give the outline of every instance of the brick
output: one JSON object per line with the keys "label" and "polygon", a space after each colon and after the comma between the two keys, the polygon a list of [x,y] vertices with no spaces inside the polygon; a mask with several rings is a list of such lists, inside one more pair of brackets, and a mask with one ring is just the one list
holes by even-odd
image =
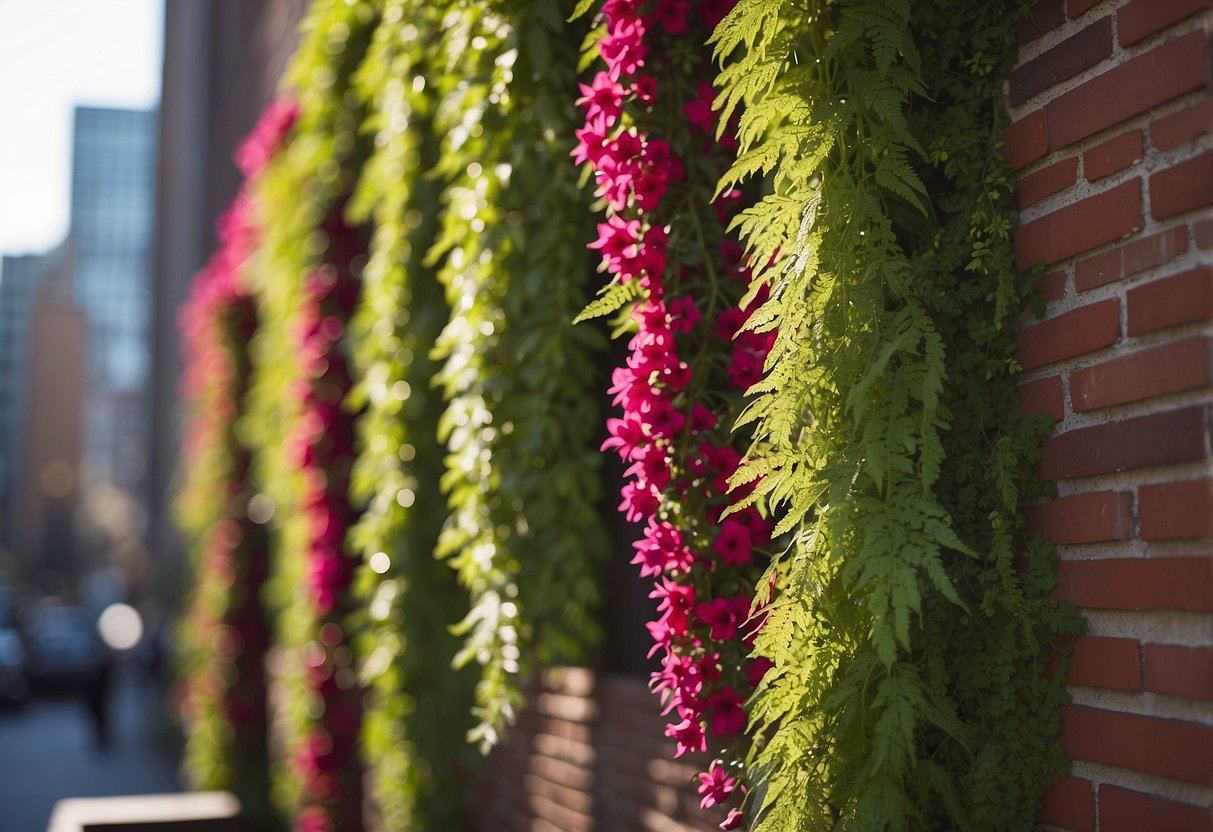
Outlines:
{"label": "brick", "polygon": [[1119,280],[1164,264],[1185,252],[1188,247],[1187,227],[1178,226],[1168,230],[1123,243],[1103,253],[1078,261],[1075,267],[1075,286],[1078,291],[1084,291]]}
{"label": "brick", "polygon": [[1095,181],[1124,169],[1142,159],[1144,155],[1142,134],[1141,130],[1134,130],[1111,139],[1093,147],[1084,153],[1084,176],[1089,181]]}
{"label": "brick", "polygon": [[1077,413],[1140,401],[1155,397],[1204,387],[1213,382],[1211,353],[1213,341],[1203,338],[1188,338],[1139,351],[1071,373],[1070,384],[1072,406]]}
{"label": "brick", "polygon": [[1151,203],[1151,215],[1156,219],[1164,219],[1213,204],[1213,151],[1209,151],[1151,175],[1149,181],[1149,191]]}
{"label": "brick", "polygon": [[1044,274],[1034,282],[1033,287],[1042,297],[1048,303],[1054,302],[1064,297],[1065,292],[1066,276],[1065,272],[1060,270]]}
{"label": "brick", "polygon": [[1210,0],[1132,0],[1117,10],[1118,40],[1121,46],[1130,46],[1202,9],[1210,6]]}
{"label": "brick", "polygon": [[1206,557],[1170,558],[1136,558],[1063,561],[1058,564],[1058,581],[1053,593],[1054,597],[1062,602],[1071,601],[1080,608],[1123,610],[1173,610],[1203,612],[1213,611],[1213,559]]}
{"label": "brick", "polygon": [[1178,482],[1143,485],[1139,487],[1140,535],[1142,540],[1213,539],[1213,480],[1204,479]]}
{"label": "brick", "polygon": [[1018,22],[1017,27],[1017,36],[1020,44],[1025,44],[1037,39],[1065,21],[1061,0],[1040,0],[1033,7],[1028,16]]}
{"label": "brick", "polygon": [[1213,267],[1203,266],[1173,276],[1156,280],[1129,290],[1126,295],[1127,313],[1127,334],[1133,336],[1187,323],[1206,321],[1213,318]]}
{"label": "brick", "polygon": [[1151,643],[1145,645],[1145,683],[1147,690],[1157,693],[1213,701],[1213,647],[1191,647]]}
{"label": "brick", "polygon": [[1048,149],[1045,111],[1040,109],[1012,123],[1002,135],[1005,162],[1010,170],[1015,171],[1045,156]]}
{"label": "brick", "polygon": [[1077,179],[1078,157],[1072,157],[1061,161],[1021,178],[1018,183],[1018,202],[1021,210],[1076,183]]}
{"label": "brick", "polygon": [[1196,244],[1201,250],[1206,250],[1213,249],[1213,220],[1203,220],[1193,224],[1193,233]]}
{"label": "brick", "polygon": [[1052,264],[1124,237],[1140,229],[1142,225],[1142,198],[1140,184],[1136,179],[1066,206],[1020,227],[1015,233],[1015,245],[1017,264],[1021,271],[1027,271],[1040,261]]}
{"label": "brick", "polygon": [[1067,14],[1068,18],[1073,19],[1078,17],[1082,14],[1099,4],[1100,0],[1068,0],[1067,7]]}
{"label": "brick", "polygon": [[1208,458],[1206,439],[1207,412],[1204,407],[1196,406],[1076,429],[1048,439],[1043,443],[1041,460],[1037,467],[1039,476],[1046,480],[1091,476],[1151,466],[1194,461]]}
{"label": "brick", "polygon": [[1124,540],[1131,536],[1133,529],[1131,511],[1133,495],[1129,492],[1100,491],[1073,495],[1029,507],[1025,511],[1029,529],[1041,533],[1043,537],[1060,544],[1074,544]]}
{"label": "brick", "polygon": [[1009,101],[1012,106],[1018,106],[1031,97],[1097,64],[1111,55],[1112,49],[1111,16],[1105,16],[1013,70],[1009,77]]}
{"label": "brick", "polygon": [[1183,226],[1178,226],[1128,243],[1123,248],[1124,253],[1123,264],[1123,276],[1127,277],[1164,264],[1188,250],[1188,238],[1187,229]]}
{"label": "brick", "polygon": [[1043,804],[1037,816],[1038,822],[1074,832],[1095,832],[1095,814],[1094,793],[1091,781],[1067,776],[1058,778],[1044,795]]}
{"label": "brick", "polygon": [[1045,378],[1020,384],[1019,389],[1021,400],[1021,412],[1025,414],[1042,414],[1049,415],[1055,423],[1061,421],[1064,415],[1064,394],[1060,376],[1055,375]]}
{"label": "brick", "polygon": [[1204,32],[1193,32],[1114,67],[1050,102],[1046,107],[1048,148],[1055,151],[1206,84],[1207,47]]}
{"label": "brick", "polygon": [[1075,287],[1077,291],[1084,291],[1102,285],[1120,280],[1123,276],[1123,251],[1127,243],[1122,243],[1109,250],[1079,261],[1075,265]]}
{"label": "brick", "polygon": [[1084,707],[1068,706],[1062,709],[1062,744],[1074,759],[1105,763],[1186,782],[1207,785],[1213,777],[1213,727],[1176,720],[1164,719]]}
{"label": "brick", "polygon": [[1106,784],[1099,786],[1100,814],[1100,832],[1147,832],[1152,829],[1161,832],[1213,832],[1213,809],[1184,804]]}
{"label": "brick", "polygon": [[1016,358],[1026,371],[1108,346],[1116,342],[1120,334],[1119,299],[1111,298],[1106,300],[1075,309],[1022,330],[1017,334],[1018,346]]}
{"label": "brick", "polygon": [[1195,105],[1154,121],[1149,127],[1150,141],[1154,148],[1163,151],[1171,150],[1193,141],[1201,136],[1213,131],[1213,102],[1207,99]]}
{"label": "brick", "polygon": [[1139,644],[1135,639],[1092,636],[1082,636],[1075,639],[1067,673],[1067,684],[1114,690],[1136,691],[1141,689],[1142,681]]}

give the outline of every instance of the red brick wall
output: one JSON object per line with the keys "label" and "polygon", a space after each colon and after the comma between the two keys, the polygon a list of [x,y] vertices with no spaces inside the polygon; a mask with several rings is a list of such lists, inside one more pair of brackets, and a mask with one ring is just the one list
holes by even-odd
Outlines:
{"label": "red brick wall", "polygon": [[1060,544],[1058,597],[1075,602],[1088,622],[1088,633],[1076,640],[1068,680],[1073,701],[1064,714],[1063,741],[1073,760],[1071,771],[1050,793],[1039,819],[1052,827],[1076,831],[1213,830],[1213,463],[1210,451],[1213,368],[1213,105],[1210,84],[1210,0],[1043,0],[1020,30],[1020,60],[1006,90],[1013,124],[1006,136],[1007,157],[1018,174],[1021,221],[1015,248],[1022,269],[1044,260],[1049,265],[1039,285],[1048,302],[1044,320],[1026,318],[1019,338],[1025,409],[1052,414],[1057,424],[1042,453],[1041,476],[1057,483],[1058,500],[1029,508],[1030,523]]}
{"label": "red brick wall", "polygon": [[507,744],[495,750],[480,812],[482,832],[712,832],[724,813],[700,811],[695,775],[707,761],[689,756],[673,760],[674,744],[663,736],[665,719],[659,715],[659,702],[639,677],[595,673],[578,667],[546,673],[531,697],[531,705],[521,717]]}

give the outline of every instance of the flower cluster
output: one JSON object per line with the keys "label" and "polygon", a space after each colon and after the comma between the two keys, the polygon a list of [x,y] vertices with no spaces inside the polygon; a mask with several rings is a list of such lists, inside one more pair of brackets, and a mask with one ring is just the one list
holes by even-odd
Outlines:
{"label": "flower cluster", "polygon": [[294,117],[295,105],[285,101],[270,106],[237,154],[248,179],[217,226],[220,247],[191,283],[189,295],[180,312],[184,366],[182,392],[193,414],[182,449],[187,480],[180,503],[185,526],[199,547],[195,596],[189,617],[197,653],[185,690],[184,715],[188,727],[187,764],[192,780],[201,788],[234,790],[257,822],[269,822],[267,678],[264,665],[271,630],[259,598],[269,572],[269,545],[263,519],[252,507],[257,494],[248,476],[252,453],[235,429],[246,405],[251,366],[248,346],[258,326],[258,306],[244,279],[244,271],[255,250],[259,236],[250,193],[263,166],[277,153]]}
{"label": "flower cluster", "polygon": [[299,405],[298,423],[289,443],[294,466],[301,473],[302,489],[300,510],[308,529],[305,574],[306,589],[316,623],[315,636],[303,649],[308,687],[319,702],[319,714],[295,759],[296,769],[303,782],[304,804],[298,816],[298,828],[306,832],[361,831],[362,791],[357,745],[363,705],[343,618],[350,605],[351,586],[358,561],[346,553],[346,534],[357,518],[349,496],[350,473],[354,460],[354,416],[344,406],[354,382],[340,343],[359,296],[360,283],[351,268],[363,249],[358,234],[343,222],[340,202],[321,226],[329,245],[322,264],[307,278],[296,333],[300,374],[296,389]]}
{"label": "flower cluster", "polygon": [[[734,143],[730,137],[715,143],[714,93],[709,83],[682,90],[692,81],[663,59],[675,38],[705,37],[730,8],[730,3],[700,3],[694,15],[689,0],[607,0],[601,12],[606,33],[597,46],[607,68],[581,87],[586,123],[578,132],[574,160],[590,165],[608,215],[593,243],[614,283],[636,282],[643,291],[630,313],[635,327],[626,364],[613,372],[610,393],[623,416],[609,419],[603,450],[613,449],[628,465],[619,508],[629,521],[646,524],[633,560],[643,577],[654,577],[658,619],[647,624],[662,662],[651,683],[671,717],[666,732],[676,743],[676,755],[724,748],[733,762],[747,721],[742,702],[767,668],[745,658],[758,623],[750,617],[755,553],[770,544],[771,527],[756,507],[748,506],[721,518],[728,507],[752,493],[754,484],[730,491],[729,479],[742,461],[728,429],[738,413],[740,394],[759,379],[773,337],[740,331],[761,297],[742,308],[728,301],[739,297],[750,279],[740,247],[722,231],[742,196],[732,191],[709,204],[707,195]],[[704,809],[725,803],[741,786],[719,760],[698,776]],[[645,125],[668,125],[668,121],[670,108],[684,125],[660,139]],[[721,828],[740,825],[740,810],[732,809]],[[665,197],[679,188],[678,209]]]}

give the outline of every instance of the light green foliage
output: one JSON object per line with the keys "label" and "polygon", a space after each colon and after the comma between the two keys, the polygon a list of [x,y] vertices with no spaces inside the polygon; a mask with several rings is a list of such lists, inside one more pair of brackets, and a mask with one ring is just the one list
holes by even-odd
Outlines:
{"label": "light green foliage", "polygon": [[[279,611],[275,641],[281,648],[282,721],[288,746],[292,749],[315,718],[315,704],[306,687],[300,647],[315,634],[314,616],[308,600],[302,555],[310,532],[297,506],[302,484],[287,444],[298,413],[295,319],[301,304],[303,283],[327,244],[316,228],[333,205],[352,189],[358,158],[364,154],[357,132],[361,119],[350,89],[352,73],[363,57],[376,21],[376,10],[370,3],[341,0],[317,0],[304,22],[301,46],[293,58],[285,81],[286,93],[300,105],[300,115],[283,150],[261,175],[255,192],[264,239],[248,270],[262,307],[264,324],[253,344],[254,372],[251,413],[243,426],[257,450],[257,478],[275,504],[274,529],[275,572],[271,594]],[[275,799],[286,814],[293,814],[302,797],[288,753],[279,758],[275,778]]]}
{"label": "light green foliage", "polygon": [[409,0],[386,0],[371,46],[353,81],[367,114],[360,130],[372,138],[375,149],[364,165],[349,211],[354,220],[374,225],[360,308],[350,327],[360,382],[354,397],[364,411],[358,422],[359,450],[352,486],[355,499],[367,507],[350,538],[365,561],[356,586],[363,606],[356,620],[363,677],[369,691],[363,734],[368,766],[373,776],[376,809],[385,830],[465,828],[469,806],[455,779],[468,762],[468,747],[458,741],[460,720],[468,722],[472,684],[468,674],[446,668],[459,645],[448,631],[465,596],[451,571],[432,557],[444,513],[439,485],[442,451],[435,434],[443,403],[429,383],[437,367],[428,354],[448,314],[435,274],[420,263],[436,227],[438,186],[423,174],[433,166],[437,145],[428,129],[430,102],[426,92],[424,45],[435,39],[438,23],[428,8]]}
{"label": "light green foliage", "polygon": [[455,664],[481,664],[472,740],[485,749],[500,741],[523,703],[522,681],[541,665],[585,659],[585,647],[599,635],[592,611],[599,598],[595,565],[603,556],[605,539],[597,513],[599,456],[592,441],[599,427],[594,395],[600,386],[591,360],[601,338],[592,330],[568,325],[580,307],[580,276],[588,272],[584,241],[591,238],[590,218],[567,159],[577,115],[572,101],[579,37],[571,37],[556,0],[502,0],[480,3],[448,2],[437,8],[442,30],[432,83],[438,96],[433,128],[443,137],[436,173],[444,184],[441,230],[428,258],[438,269],[452,314],[435,347],[443,366],[436,379],[449,403],[438,427],[448,450],[442,483],[451,511],[437,546],[471,594],[471,608],[457,629],[465,641]]}
{"label": "light green foliage", "polygon": [[[1062,687],[1044,673],[1049,646],[1074,623],[1048,600],[1051,569],[1048,550],[1026,540],[1018,505],[1038,492],[1030,471],[1042,432],[1018,414],[1009,323],[1024,293],[1013,266],[1009,191],[996,141],[1002,118],[998,84],[1014,56],[1013,16],[996,5],[875,0],[787,4],[774,0],[742,0],[714,35],[724,107],[741,113],[739,159],[718,187],[765,174],[770,191],[737,222],[769,299],[750,321],[752,329],[777,331],[778,339],[740,424],[751,425],[756,438],[735,482],[762,478],[755,493],[783,513],[779,531],[796,531],[796,541],[770,568],[774,604],[756,650],[776,663],[752,700],[751,816],[754,829],[1031,829],[1038,796],[1063,760],[1053,740]],[[1028,550],[1024,573],[1011,568],[1011,555]]]}

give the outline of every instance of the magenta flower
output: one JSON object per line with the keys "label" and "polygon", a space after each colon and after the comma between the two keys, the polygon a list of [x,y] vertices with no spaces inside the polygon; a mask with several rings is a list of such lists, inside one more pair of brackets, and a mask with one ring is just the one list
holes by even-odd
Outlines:
{"label": "magenta flower", "polygon": [[730,517],[721,524],[721,531],[712,547],[725,563],[736,566],[744,566],[752,561],[752,547],[749,531],[745,524]]}
{"label": "magenta flower", "polygon": [[616,123],[622,111],[622,100],[625,93],[624,87],[609,73],[599,71],[590,84],[579,84],[583,97],[577,100],[577,104],[585,108],[587,119],[593,119],[600,115],[607,127]]}
{"label": "magenta flower", "polygon": [[677,758],[688,752],[702,752],[706,750],[706,738],[698,720],[684,719],[678,723],[667,725],[665,729],[665,735],[675,740],[677,747],[674,757]]}
{"label": "magenta flower", "polygon": [[625,461],[640,459],[649,443],[642,424],[636,416],[631,414],[625,414],[624,418],[608,418],[607,427],[610,437],[602,443],[600,450],[605,451],[610,448],[618,448],[618,453]]}
{"label": "magenta flower", "polygon": [[708,133],[713,132],[715,119],[713,107],[715,92],[711,84],[705,81],[701,81],[698,86],[696,98],[688,99],[683,106],[685,118],[694,127]]}
{"label": "magenta flower", "polygon": [[717,736],[722,737],[729,736],[739,733],[744,729],[746,721],[746,715],[742,707],[742,697],[732,688],[726,685],[707,698],[707,705],[712,711],[710,722],[712,732]]}
{"label": "magenta flower", "polygon": [[723,765],[714,760],[711,764],[707,772],[702,772],[697,775],[700,782],[698,793],[704,796],[700,803],[702,810],[726,802],[736,789],[738,783],[737,778],[728,775]]}
{"label": "magenta flower", "polygon": [[731,809],[724,820],[718,827],[722,830],[732,830],[738,828],[741,824],[744,817],[742,811],[738,809]]}

